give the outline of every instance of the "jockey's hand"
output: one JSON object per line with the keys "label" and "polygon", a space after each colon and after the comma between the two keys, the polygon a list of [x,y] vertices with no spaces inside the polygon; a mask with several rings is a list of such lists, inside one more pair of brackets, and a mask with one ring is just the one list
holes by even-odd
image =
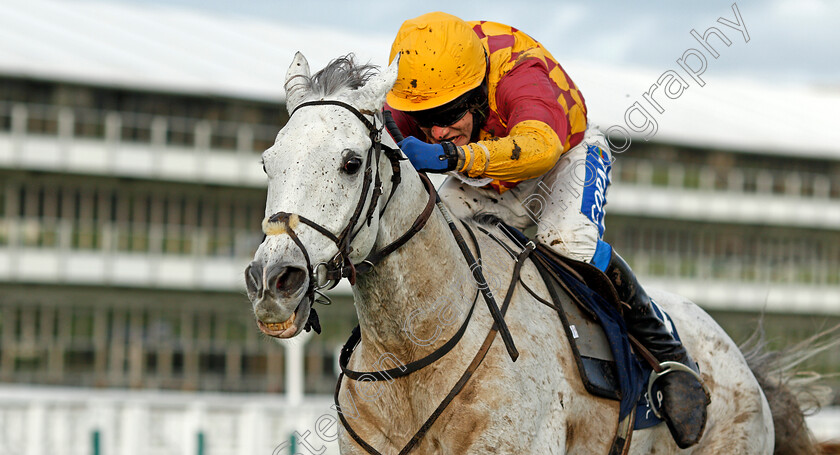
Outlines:
{"label": "jockey's hand", "polygon": [[443,142],[439,144],[430,144],[422,141],[410,135],[398,144],[401,149],[412,164],[418,171],[422,172],[443,173],[449,171],[454,170],[458,161],[458,156],[457,147],[450,142]]}

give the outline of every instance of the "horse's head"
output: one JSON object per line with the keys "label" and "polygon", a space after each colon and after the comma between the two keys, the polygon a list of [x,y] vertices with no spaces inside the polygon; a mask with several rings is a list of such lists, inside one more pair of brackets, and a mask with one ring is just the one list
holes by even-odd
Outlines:
{"label": "horse's head", "polygon": [[377,73],[370,65],[355,65],[350,58],[338,58],[312,77],[304,55],[297,53],[287,73],[285,85],[289,120],[278,134],[274,145],[263,153],[263,165],[268,178],[268,193],[263,227],[266,237],[245,273],[248,292],[259,327],[266,334],[280,338],[293,337],[309,326],[319,327],[311,305],[316,291],[328,283],[347,275],[354,282],[356,272],[351,264],[361,262],[373,248],[378,228],[378,194],[374,189],[379,179],[379,148],[376,144],[382,123],[378,116],[388,92],[396,79],[397,60],[385,72]]}

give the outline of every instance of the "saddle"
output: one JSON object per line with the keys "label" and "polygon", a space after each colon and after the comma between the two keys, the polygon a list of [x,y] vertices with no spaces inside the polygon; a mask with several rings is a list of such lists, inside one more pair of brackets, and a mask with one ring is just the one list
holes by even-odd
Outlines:
{"label": "saddle", "polygon": [[[562,323],[573,353],[579,374],[586,389],[592,395],[621,402],[620,421],[631,415],[634,430],[649,428],[663,422],[652,410],[645,389],[653,371],[651,363],[656,359],[638,359],[639,346],[632,349],[620,310],[622,304],[611,282],[600,270],[590,264],[572,260],[561,256],[544,244],[538,244],[531,257],[549,292],[550,301],[545,300],[526,288],[533,296],[556,311]],[[502,230],[510,240],[518,244],[524,244],[530,241],[524,234],[512,227],[500,223]],[[654,309],[679,341],[674,325],[667,314],[654,304]],[[655,396],[655,383],[652,391]]]}

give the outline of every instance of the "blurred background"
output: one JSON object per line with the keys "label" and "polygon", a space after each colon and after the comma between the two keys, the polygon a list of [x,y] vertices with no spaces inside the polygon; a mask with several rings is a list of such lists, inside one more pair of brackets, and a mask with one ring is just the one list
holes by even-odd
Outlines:
{"label": "blurred background", "polygon": [[[303,51],[315,71],[335,57],[354,51],[358,60],[386,66],[391,42],[402,21],[432,10],[444,10],[468,20],[493,20],[515,26],[545,44],[585,94],[590,121],[612,131],[616,143],[631,142],[614,163],[606,235],[646,283],[689,297],[709,311],[737,342],[743,342],[762,321],[771,348],[786,347],[840,322],[840,39],[840,3],[815,0],[671,3],[659,1],[640,6],[614,2],[406,2],[159,0],[88,1],[4,0],[0,6],[0,454],[236,454],[337,453],[336,445],[313,435],[318,417],[329,414],[338,351],[356,320],[347,284],[334,291],[334,305],[319,308],[324,333],[279,344],[259,334],[244,290],[243,272],[261,238],[266,185],[259,158],[287,119],[282,84],[294,52]],[[840,437],[837,394],[832,405],[808,420],[820,439]],[[816,357],[804,367],[824,373],[840,372],[840,351],[835,348]],[[837,377],[825,379],[837,392]]]}

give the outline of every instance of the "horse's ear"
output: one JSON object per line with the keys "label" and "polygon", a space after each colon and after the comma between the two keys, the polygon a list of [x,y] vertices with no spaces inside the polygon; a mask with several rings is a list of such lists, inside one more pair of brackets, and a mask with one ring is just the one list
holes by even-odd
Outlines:
{"label": "horse's ear", "polygon": [[357,101],[358,108],[373,111],[378,111],[384,106],[386,94],[390,91],[397,79],[398,69],[399,53],[386,70],[370,78],[364,86],[360,90],[359,97]]}
{"label": "horse's ear", "polygon": [[286,92],[286,107],[290,115],[300,102],[308,95],[309,87],[310,69],[307,61],[301,52],[297,52],[286,74],[286,79],[284,87]]}

